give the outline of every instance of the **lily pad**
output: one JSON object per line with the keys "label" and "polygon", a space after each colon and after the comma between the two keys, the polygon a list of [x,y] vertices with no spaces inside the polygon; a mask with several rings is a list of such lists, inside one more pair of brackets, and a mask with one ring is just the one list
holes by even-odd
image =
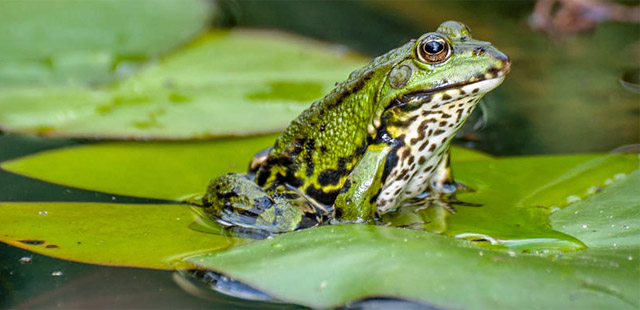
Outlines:
{"label": "lily pad", "polygon": [[216,11],[212,2],[201,0],[166,0],[160,1],[146,0],[84,1],[64,0],[50,1],[0,1],[0,84],[2,88],[19,85],[56,84],[82,84],[113,80],[120,75],[125,74],[146,59],[163,54],[186,42],[205,28]]}
{"label": "lily pad", "polygon": [[[618,249],[635,250],[636,258],[630,257],[630,259],[640,259],[640,238],[638,233],[640,229],[640,171],[636,171],[628,175],[617,175],[617,181],[597,194],[575,203],[562,210],[555,213],[550,216],[552,226],[558,230],[577,237],[585,243],[588,247],[614,250]],[[614,182],[613,178],[608,182]]]}
{"label": "lily pad", "polygon": [[236,29],[229,31],[212,31],[181,50],[108,87],[93,88],[69,86],[32,87],[28,86],[6,88],[0,94],[0,127],[6,131],[54,136],[124,139],[188,139],[225,136],[239,136],[280,131],[305,108],[333,88],[335,82],[345,79],[351,71],[364,65],[368,59],[346,52],[342,49],[274,31]]}
{"label": "lily pad", "polygon": [[[138,197],[177,200],[203,193],[208,183],[213,177],[230,172],[246,172],[251,158],[258,152],[273,144],[277,135],[268,135],[235,139],[222,139],[207,141],[196,141],[176,143],[168,142],[118,142],[87,145],[43,152],[1,163],[0,167],[4,170],[53,183],[103,192]],[[483,153],[460,148],[453,148],[453,162],[484,160],[491,157]]]}
{"label": "lily pad", "polygon": [[332,308],[360,298],[380,296],[405,298],[419,301],[438,308],[493,309],[634,309],[640,304],[640,297],[636,294],[639,275],[637,261],[629,261],[626,256],[603,257],[595,254],[584,256],[573,253],[550,257],[517,254],[479,248],[471,242],[413,230],[365,225],[344,225],[329,227],[322,227],[287,234],[218,253],[193,257],[189,261],[204,268],[216,270],[285,301],[317,308]]}
{"label": "lily pad", "polygon": [[477,164],[469,162],[452,165],[457,179],[477,191],[458,194],[458,198],[463,202],[480,204],[482,207],[469,207],[461,206],[458,213],[447,218],[446,225],[443,229],[446,235],[485,241],[493,246],[503,246],[515,251],[560,250],[578,249],[584,246],[576,239],[552,229],[548,216],[571,203],[595,193],[594,189],[609,183],[617,177],[622,177],[638,168],[638,158],[634,155],[592,155],[533,156],[505,158]]}
{"label": "lily pad", "polygon": [[192,253],[224,250],[244,241],[241,239],[194,231],[188,228],[194,220],[190,207],[184,204],[127,204],[105,203],[6,203],[0,203],[0,237],[3,242],[22,248],[46,255],[64,259],[96,264],[163,269],[188,268],[189,264],[181,263],[179,258],[186,253]]}

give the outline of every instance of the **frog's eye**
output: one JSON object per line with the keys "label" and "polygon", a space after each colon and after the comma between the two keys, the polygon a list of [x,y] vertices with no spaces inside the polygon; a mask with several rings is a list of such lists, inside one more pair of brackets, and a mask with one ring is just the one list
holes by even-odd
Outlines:
{"label": "frog's eye", "polygon": [[448,41],[441,37],[436,35],[430,35],[424,39],[418,44],[416,53],[420,61],[427,64],[438,64],[443,62],[447,60],[451,55],[451,50]]}

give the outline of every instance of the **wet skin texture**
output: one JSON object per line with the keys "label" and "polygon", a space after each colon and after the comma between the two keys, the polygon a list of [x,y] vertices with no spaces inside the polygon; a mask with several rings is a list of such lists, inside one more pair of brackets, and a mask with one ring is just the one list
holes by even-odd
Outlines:
{"label": "wet skin texture", "polygon": [[440,25],[436,32],[428,33],[376,58],[368,65],[351,73],[347,80],[339,84],[325,97],[315,102],[292,122],[271,148],[258,153],[251,163],[249,174],[230,173],[212,180],[203,199],[203,212],[226,226],[256,229],[272,233],[280,233],[313,226],[327,219],[343,222],[367,222],[410,201],[425,200],[453,193],[456,189],[449,164],[449,147],[452,138],[471,113],[482,96],[499,85],[510,70],[510,59],[488,43],[473,39],[468,28],[461,23],[449,21]]}

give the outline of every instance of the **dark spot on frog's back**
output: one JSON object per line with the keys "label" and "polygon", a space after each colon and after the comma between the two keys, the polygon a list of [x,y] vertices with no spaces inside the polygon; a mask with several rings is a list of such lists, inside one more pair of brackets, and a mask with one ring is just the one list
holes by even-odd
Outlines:
{"label": "dark spot on frog's back", "polygon": [[318,176],[318,183],[322,186],[337,185],[342,177],[347,175],[350,171],[346,168],[346,164],[348,160],[347,158],[339,158],[338,165],[336,169],[328,169],[321,172]]}
{"label": "dark spot on frog's back", "polygon": [[305,145],[305,162],[306,166],[305,173],[307,177],[309,177],[313,175],[315,165],[313,161],[313,154],[315,150],[315,139],[308,139]]}
{"label": "dark spot on frog's back", "polygon": [[332,206],[335,201],[340,191],[341,190],[335,190],[327,192],[326,193],[320,189],[317,188],[311,185],[304,191],[307,196],[312,198],[318,202],[327,206]]}
{"label": "dark spot on frog's back", "polygon": [[284,178],[279,180],[281,181],[280,182],[291,185],[292,186],[298,188],[296,187],[301,187],[304,183],[304,181],[300,178],[296,177],[295,173],[296,173],[298,169],[295,169],[291,168],[293,169],[288,169]]}

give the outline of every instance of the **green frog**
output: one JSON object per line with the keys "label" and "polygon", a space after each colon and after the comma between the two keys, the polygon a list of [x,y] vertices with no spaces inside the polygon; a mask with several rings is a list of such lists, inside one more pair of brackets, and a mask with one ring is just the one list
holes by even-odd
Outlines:
{"label": "green frog", "polygon": [[314,226],[327,220],[335,222],[368,222],[407,203],[449,196],[457,190],[449,164],[449,151],[451,140],[485,94],[500,85],[510,69],[510,58],[487,42],[474,40],[467,25],[453,21],[448,21],[441,24],[435,32],[428,33],[380,56],[364,67],[351,73],[346,81],[340,83],[325,97],[315,102],[289,125],[273,146],[257,154],[251,162],[248,174],[231,173],[212,179],[202,200],[203,212],[225,226],[254,229],[270,233],[281,233]]}

